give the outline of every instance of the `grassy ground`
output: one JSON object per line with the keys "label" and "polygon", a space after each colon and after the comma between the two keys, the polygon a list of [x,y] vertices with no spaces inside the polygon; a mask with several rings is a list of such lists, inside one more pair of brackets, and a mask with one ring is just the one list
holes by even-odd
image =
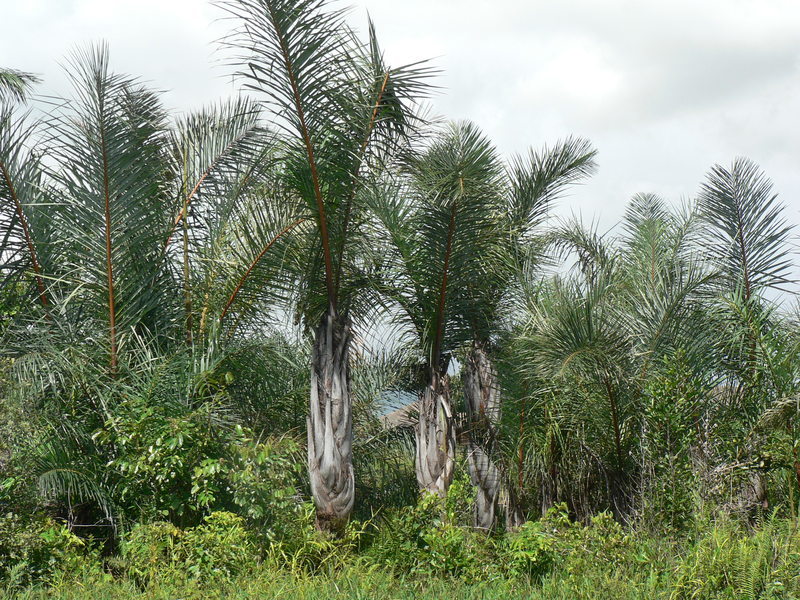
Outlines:
{"label": "grassy ground", "polygon": [[[373,546],[358,551],[338,549],[323,555],[309,554],[315,547],[310,540],[293,555],[272,553],[261,562],[237,536],[218,537],[215,529],[189,528],[167,546],[156,534],[165,527],[147,526],[142,541],[128,541],[123,554],[102,558],[97,552],[80,554],[62,549],[39,562],[39,578],[26,577],[32,570],[35,553],[6,572],[5,581],[0,580],[0,597],[22,600],[192,600],[219,599],[342,600],[346,599],[429,600],[491,600],[523,598],[533,600],[800,600],[800,531],[794,521],[770,518],[751,528],[727,520],[701,525],[691,537],[672,539],[625,531],[607,515],[598,515],[587,528],[555,516],[538,523],[526,525],[508,539],[492,541],[482,534],[440,523],[424,536],[425,545],[409,544],[402,527],[373,541]],[[23,582],[41,582],[26,589]],[[315,562],[299,559],[317,556]]]}
{"label": "grassy ground", "polygon": [[283,600],[355,599],[420,600],[483,600],[525,598],[533,600],[618,599],[640,599],[669,598],[669,590],[654,579],[634,582],[615,578],[612,573],[598,580],[573,581],[559,577],[548,578],[539,585],[518,581],[492,581],[469,585],[452,579],[398,579],[382,573],[351,570],[334,576],[297,577],[268,571],[256,572],[226,584],[200,584],[196,582],[161,582],[145,589],[138,588],[132,581],[99,581],[91,579],[62,584],[49,589],[32,589],[5,596],[19,600],[61,599],[66,600],[136,600],[180,600],[221,599],[240,600],[256,598]]}

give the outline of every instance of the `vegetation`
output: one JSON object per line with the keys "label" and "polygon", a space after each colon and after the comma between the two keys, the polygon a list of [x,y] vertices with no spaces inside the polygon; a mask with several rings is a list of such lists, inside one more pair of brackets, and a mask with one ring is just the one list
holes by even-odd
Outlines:
{"label": "vegetation", "polygon": [[618,229],[603,236],[579,222],[548,219],[548,210],[571,185],[585,181],[596,169],[591,143],[574,137],[505,160],[475,124],[440,122],[425,111],[434,72],[427,64],[388,67],[371,22],[364,40],[325,0],[223,0],[234,33],[223,42],[244,94],[179,118],[165,113],[157,94],[135,78],[114,73],[104,44],[75,52],[67,65],[74,92],[41,118],[24,109],[35,77],[13,69],[0,72],[0,587],[15,597],[100,598],[321,598],[800,598],[800,435],[800,323],[790,290],[792,229],[766,175],[747,158],[712,167],[696,198],[677,208],[652,194],[633,197]]}

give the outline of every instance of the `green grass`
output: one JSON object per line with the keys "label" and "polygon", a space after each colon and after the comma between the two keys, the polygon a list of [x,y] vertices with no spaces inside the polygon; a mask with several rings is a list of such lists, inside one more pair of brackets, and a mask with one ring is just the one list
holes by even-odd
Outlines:
{"label": "green grass", "polygon": [[[27,561],[40,560],[37,572],[33,562],[20,562],[10,568],[0,586],[0,596],[22,600],[128,600],[273,599],[288,600],[346,599],[429,600],[486,600],[522,598],[536,600],[800,600],[800,532],[794,522],[772,517],[750,526],[727,519],[698,523],[691,536],[670,538],[622,528],[608,515],[597,515],[588,526],[577,524],[556,512],[515,532],[510,544],[439,522],[431,527],[445,537],[425,536],[415,555],[409,528],[418,521],[396,520],[372,548],[325,546],[327,554],[318,556],[301,544],[298,555],[319,560],[287,560],[288,555],[273,552],[259,559],[242,532],[234,536],[237,521],[229,522],[232,515],[218,514],[201,527],[184,530],[178,538],[165,540],[163,527],[149,526],[130,536],[121,554],[102,558],[97,550],[86,551],[68,543],[70,534],[58,536],[47,530],[53,545],[48,555],[29,551]],[[25,578],[32,569],[39,574],[37,579]],[[465,563],[465,548],[475,555]],[[419,510],[407,512],[420,519]],[[41,582],[25,589],[29,581]],[[399,560],[411,554],[413,560]]]}
{"label": "green grass", "polygon": [[59,584],[48,589],[30,589],[6,596],[18,600],[60,599],[65,600],[116,600],[129,599],[166,600],[223,599],[240,600],[256,598],[288,600],[348,599],[427,600],[455,599],[462,600],[485,600],[518,598],[568,600],[584,598],[627,599],[669,597],[666,588],[659,590],[645,580],[637,582],[619,579],[608,573],[601,580],[589,579],[578,582],[558,576],[546,579],[540,586],[521,581],[501,580],[485,582],[469,585],[453,579],[400,579],[384,573],[349,569],[332,575],[298,576],[266,570],[258,570],[228,583],[210,583],[163,581],[142,590],[129,580],[103,581],[94,578]]}

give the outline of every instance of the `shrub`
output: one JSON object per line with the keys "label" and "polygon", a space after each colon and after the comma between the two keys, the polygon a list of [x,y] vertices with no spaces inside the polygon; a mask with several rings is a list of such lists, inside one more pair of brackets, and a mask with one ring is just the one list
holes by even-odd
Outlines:
{"label": "shrub", "polygon": [[37,583],[51,583],[63,577],[77,576],[89,567],[94,567],[98,565],[97,553],[65,526],[50,519],[24,519],[15,513],[9,513],[0,517],[0,580],[6,581],[7,587]]}
{"label": "shrub", "polygon": [[227,512],[215,512],[204,519],[204,523],[196,527],[186,530],[178,546],[179,555],[183,566],[192,577],[204,580],[214,578],[228,579],[252,565],[256,564],[258,559],[258,550],[250,534],[245,530],[243,517]]}
{"label": "shrub", "polygon": [[[226,464],[223,460],[220,465],[224,470],[232,495],[233,502],[239,511],[262,531],[269,542],[296,535],[297,524],[302,512],[296,484],[304,468],[299,445],[288,436],[255,443],[250,440],[235,445],[233,459]],[[199,486],[205,473],[203,468],[197,468],[194,473]]]}
{"label": "shrub", "polygon": [[121,547],[124,568],[129,576],[145,587],[157,579],[185,577],[205,581],[213,579],[229,579],[258,562],[258,550],[250,533],[245,530],[243,517],[227,512],[215,512],[205,518],[203,523],[195,527],[182,530],[169,523],[159,522],[136,525],[125,538]]}
{"label": "shrub", "polygon": [[123,567],[129,576],[142,585],[147,585],[161,574],[172,571],[177,566],[177,551],[183,532],[169,522],[154,522],[137,525],[124,537],[120,546]]}
{"label": "shrub", "polygon": [[545,530],[545,526],[540,522],[526,522],[516,531],[505,534],[502,556],[502,562],[509,574],[513,576],[525,576],[538,581],[551,570],[556,561],[557,557],[555,538]]}
{"label": "shrub", "polygon": [[457,524],[457,513],[460,503],[461,490],[456,486],[453,497],[443,499],[434,494],[424,493],[414,507],[405,507],[388,514],[378,531],[375,541],[367,554],[367,560],[375,565],[387,567],[399,574],[454,577],[468,583],[497,577],[500,573],[497,563],[497,550],[493,540],[485,534]]}

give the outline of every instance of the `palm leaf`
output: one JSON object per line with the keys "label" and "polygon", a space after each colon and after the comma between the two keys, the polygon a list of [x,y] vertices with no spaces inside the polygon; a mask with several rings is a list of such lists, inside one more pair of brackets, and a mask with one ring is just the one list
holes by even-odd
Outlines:
{"label": "palm leaf", "polygon": [[24,102],[27,98],[33,85],[41,81],[37,76],[30,73],[12,69],[0,68],[0,103]]}
{"label": "palm leaf", "polygon": [[738,157],[729,168],[718,165],[713,167],[701,189],[699,200],[700,211],[708,225],[707,242],[717,266],[732,286],[742,286],[746,300],[763,288],[779,286],[788,282],[788,275],[791,265],[787,245],[792,228],[782,215],[783,207],[772,190],[772,183],[754,162]]}
{"label": "palm leaf", "polygon": [[9,108],[0,106],[0,225],[3,231],[2,250],[4,278],[4,285],[13,285],[28,269],[32,270],[38,298],[44,308],[50,304],[46,288],[45,271],[47,265],[42,264],[43,252],[41,247],[47,240],[48,223],[42,222],[42,205],[46,204],[43,182],[43,170],[39,159],[29,148],[36,124],[31,125],[25,117],[15,118],[15,113]]}
{"label": "palm leaf", "polygon": [[170,221],[164,197],[165,162],[163,153],[164,115],[155,95],[128,78],[112,74],[109,67],[107,47],[102,45],[74,55],[69,73],[75,88],[75,98],[51,123],[53,155],[56,161],[51,176],[60,189],[59,210],[61,244],[69,249],[69,277],[78,292],[71,301],[107,323],[107,345],[111,370],[116,369],[121,332],[143,324],[153,331],[163,325],[156,320],[165,313],[159,309],[164,297],[157,292],[167,282],[162,247]]}

